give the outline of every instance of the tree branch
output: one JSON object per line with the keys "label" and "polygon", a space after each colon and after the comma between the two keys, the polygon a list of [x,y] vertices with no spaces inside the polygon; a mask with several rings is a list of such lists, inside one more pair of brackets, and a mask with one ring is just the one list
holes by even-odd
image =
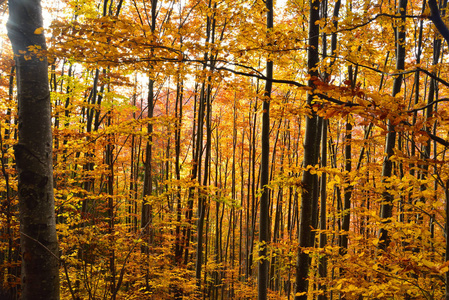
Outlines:
{"label": "tree branch", "polygon": [[428,3],[429,6],[431,11],[431,15],[429,18],[433,23],[445,40],[449,43],[449,30],[441,18],[439,11],[438,5],[436,1],[437,0],[429,0]]}

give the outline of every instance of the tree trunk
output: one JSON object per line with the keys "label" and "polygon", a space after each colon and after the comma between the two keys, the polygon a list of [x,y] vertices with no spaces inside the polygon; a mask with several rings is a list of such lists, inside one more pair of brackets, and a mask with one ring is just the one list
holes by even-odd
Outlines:
{"label": "tree trunk", "polygon": [[[445,225],[446,243],[445,260],[448,261],[449,259],[449,238],[447,238],[449,235],[449,216],[448,218],[449,210],[449,180],[446,180],[445,193],[445,213],[446,211]],[[449,300],[449,271],[448,271],[446,272],[445,273],[445,300]]]}
{"label": "tree trunk", "polygon": [[[269,243],[269,193],[270,191],[267,186],[269,181],[269,159],[270,147],[269,143],[270,135],[270,116],[269,114],[270,104],[269,100],[271,96],[273,72],[273,62],[267,59],[267,78],[265,86],[262,120],[262,134],[261,138],[262,150],[261,156],[260,189],[263,191],[260,199],[260,212],[259,235],[260,249],[259,254],[260,258],[258,266],[259,267],[258,282],[258,299],[263,300],[267,299],[267,291],[269,268],[269,260],[267,248],[267,244]],[[273,0],[266,0],[267,14],[267,29],[268,31],[273,28]]]}
{"label": "tree trunk", "polygon": [[[300,249],[298,254],[296,270],[296,293],[295,300],[307,300],[308,276],[310,259],[308,254],[303,251],[305,248],[313,246],[314,236],[312,229],[315,211],[313,209],[316,205],[318,193],[314,191],[318,188],[318,180],[317,175],[305,170],[302,175],[301,212],[298,236]],[[314,87],[313,81],[319,76],[317,68],[318,60],[319,32],[319,26],[317,22],[319,19],[319,1],[310,0],[309,25],[308,71],[311,78],[309,80],[309,86]],[[318,146],[320,141],[317,134],[318,120],[316,113],[312,111],[310,116],[306,116],[306,126],[304,140],[304,150],[303,167],[314,166],[317,164],[319,155]],[[310,107],[314,97],[313,90],[307,95],[307,103]]]}
{"label": "tree trunk", "polygon": [[[395,126],[393,125],[391,121],[388,121],[388,133],[386,139],[385,151],[386,155],[383,165],[382,172],[382,181],[384,182],[392,175],[393,163],[390,158],[393,154],[396,138]],[[404,26],[401,26],[395,30],[397,35],[396,42],[396,70],[404,70],[405,60],[405,30]],[[383,193],[383,203],[382,201],[380,216],[384,221],[388,222],[388,218],[392,217],[393,203],[392,205],[393,198],[392,194],[387,190]],[[379,248],[385,250],[389,243],[389,237],[388,232],[385,228],[381,228],[379,235]],[[392,95],[393,97],[400,93],[403,77],[402,73],[394,79]],[[407,0],[400,0],[398,11],[403,17],[403,21],[405,24],[405,19]]]}
{"label": "tree trunk", "polygon": [[[146,146],[146,153],[145,166],[144,179],[143,200],[142,207],[141,228],[144,228],[145,232],[148,237],[149,244],[153,243],[152,242],[152,238],[150,228],[152,221],[152,206],[148,202],[146,197],[151,195],[153,191],[153,187],[152,185],[153,181],[152,172],[152,162],[153,156],[152,152],[153,136],[153,125],[150,120],[147,127],[148,135],[148,140]],[[150,72],[149,77],[150,77],[148,87],[148,96],[147,100],[148,106],[148,117],[149,119],[153,118],[154,108],[155,103],[154,90],[154,79],[151,77],[154,76],[153,72]],[[157,0],[151,0],[151,32],[154,33],[156,29],[156,14]],[[148,253],[148,248],[144,250]]]}
{"label": "tree trunk", "polygon": [[21,240],[22,266],[22,299],[43,299],[48,300],[59,299],[59,269],[58,246],[56,232],[53,187],[51,113],[51,109],[48,76],[48,63],[44,54],[40,51],[34,52],[29,48],[46,49],[45,38],[41,31],[42,25],[42,12],[39,0],[9,0],[9,6],[8,35],[12,43],[17,69],[18,106],[19,114],[19,143],[14,147],[19,180],[18,184]]}

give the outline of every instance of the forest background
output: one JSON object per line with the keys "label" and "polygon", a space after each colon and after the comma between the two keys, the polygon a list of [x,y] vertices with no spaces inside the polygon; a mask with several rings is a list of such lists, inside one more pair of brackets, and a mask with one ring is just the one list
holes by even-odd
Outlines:
{"label": "forest background", "polygon": [[[45,32],[48,49],[33,47],[22,53],[25,60],[48,58],[52,111],[54,191],[57,233],[59,242],[60,290],[61,299],[330,299],[340,297],[347,299],[449,299],[448,227],[449,195],[449,172],[446,153],[449,137],[447,44],[435,28],[438,12],[445,21],[447,1],[429,1],[432,11],[425,1],[315,1],[289,0],[278,4],[262,0],[124,1],[68,0],[43,2],[46,24],[33,32],[39,36]],[[18,180],[13,146],[17,143],[16,65],[6,32],[2,32],[0,67],[1,83],[0,271],[3,288],[17,298],[21,290],[21,255],[20,245]],[[1,4],[3,16],[8,11],[5,0]]]}

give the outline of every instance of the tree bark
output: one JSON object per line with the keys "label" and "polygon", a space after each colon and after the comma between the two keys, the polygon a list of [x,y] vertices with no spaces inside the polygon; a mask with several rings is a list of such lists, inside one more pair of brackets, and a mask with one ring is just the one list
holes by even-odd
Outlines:
{"label": "tree bark", "polygon": [[445,24],[440,15],[438,4],[436,0],[429,0],[428,3],[429,7],[431,11],[431,15],[429,18],[434,24],[437,29],[447,42],[449,42],[449,30],[447,26]]}
{"label": "tree bark", "polygon": [[[396,134],[395,127],[390,120],[388,122],[388,133],[386,139],[386,143],[385,150],[386,156],[384,160],[382,171],[382,181],[385,182],[392,175],[393,167],[393,163],[390,158],[394,154],[394,150],[396,138]],[[396,42],[396,70],[404,70],[405,66],[405,39],[406,37],[404,25],[402,25],[395,30],[397,35]],[[393,206],[392,202],[393,200],[393,196],[387,189],[383,194],[383,201],[381,207],[380,217],[384,222],[388,222],[388,218],[392,217]],[[379,235],[379,248],[385,250],[389,243],[390,238],[388,232],[385,228],[381,228]],[[392,95],[393,97],[400,93],[403,77],[402,73],[394,79]],[[407,0],[401,0],[399,3],[398,13],[401,14],[403,22],[405,23],[405,19]]]}
{"label": "tree bark", "polygon": [[22,263],[22,299],[43,299],[48,300],[59,299],[59,269],[58,246],[56,232],[53,187],[51,113],[51,108],[48,77],[48,64],[44,51],[46,47],[45,38],[40,28],[43,26],[40,0],[9,0],[9,6],[8,35],[12,43],[17,69],[17,78],[19,121],[19,143],[14,147],[19,180],[18,184]]}
{"label": "tree bark", "polygon": [[[296,293],[295,300],[307,300],[308,278],[307,280],[310,262],[310,257],[304,250],[308,247],[312,247],[314,240],[314,233],[312,229],[315,211],[318,193],[315,192],[318,187],[318,179],[316,174],[311,174],[310,170],[305,170],[302,175],[301,210],[298,237],[300,250],[299,248],[296,269]],[[319,26],[317,22],[319,19],[319,9],[320,3],[314,0],[310,0],[309,23],[308,71],[310,78],[308,83],[310,87],[314,87],[314,81],[319,76],[317,68],[318,61],[319,31]],[[317,164],[319,155],[318,146],[320,142],[317,132],[318,120],[316,113],[312,111],[310,116],[306,116],[306,126],[304,138],[304,150],[303,167],[314,166]],[[313,91],[309,91],[307,98],[307,104],[311,106],[314,96]]]}
{"label": "tree bark", "polygon": [[[449,259],[449,238],[447,238],[449,235],[449,216],[448,218],[449,210],[449,180],[446,180],[445,193],[445,213],[446,211],[445,225],[446,243],[445,260],[448,261]],[[446,272],[445,273],[445,300],[449,300],[449,271],[448,271]]]}
{"label": "tree bark", "polygon": [[[152,234],[150,229],[150,225],[152,222],[152,205],[148,203],[147,196],[151,196],[153,192],[152,160],[153,160],[152,146],[153,142],[153,125],[150,120],[147,126],[148,136],[148,140],[146,144],[144,182],[143,197],[144,197],[142,205],[141,228],[144,229],[150,245],[152,242]],[[147,102],[148,108],[148,117],[149,119],[153,118],[155,101],[154,90],[154,86],[155,80],[151,77],[154,75],[152,71],[153,66],[150,66],[151,72],[149,73],[148,94]],[[156,14],[157,0],[151,0],[151,31],[153,34],[156,30]],[[143,247],[147,253],[148,253],[148,248]]]}
{"label": "tree bark", "polygon": [[[260,249],[259,254],[260,258],[258,266],[259,270],[258,277],[258,299],[263,300],[267,299],[267,293],[269,269],[269,260],[267,248],[270,239],[269,234],[269,192],[270,192],[267,186],[269,182],[269,160],[270,146],[269,142],[270,136],[270,115],[269,115],[271,91],[272,91],[273,63],[268,57],[267,60],[267,80],[265,86],[262,120],[262,128],[261,145],[262,143],[261,154],[260,189],[263,191],[260,199],[260,212],[259,235]],[[266,0],[267,16],[267,31],[273,28],[273,0]]]}

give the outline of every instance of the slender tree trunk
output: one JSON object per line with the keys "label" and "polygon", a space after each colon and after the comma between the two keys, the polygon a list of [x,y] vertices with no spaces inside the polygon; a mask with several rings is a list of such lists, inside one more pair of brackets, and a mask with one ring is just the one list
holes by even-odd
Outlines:
{"label": "slender tree trunk", "polygon": [[[237,127],[236,129],[237,116],[236,95],[234,95],[233,108],[233,141],[232,143],[233,147],[232,156],[231,179],[231,196],[233,200],[237,204],[236,186],[237,188],[236,175],[236,157],[237,135]],[[234,205],[231,209],[230,217],[232,221],[232,242],[231,246],[230,267],[232,271],[234,269],[235,259],[235,245],[236,241],[235,234],[235,228],[237,224],[237,214]],[[230,298],[234,297],[234,284],[235,280],[234,277],[234,273],[231,273],[231,284],[229,288],[229,293],[228,297]],[[223,298],[224,294],[224,289],[221,297]],[[243,189],[243,185],[239,188]],[[238,262],[241,263],[241,261]]]}
{"label": "slender tree trunk", "polygon": [[[14,162],[6,156],[7,151],[10,145],[7,141],[10,139],[12,124],[12,112],[13,100],[15,71],[16,67],[12,65],[9,77],[9,83],[7,105],[6,117],[0,128],[1,172],[3,176],[5,184],[4,188],[5,190],[0,193],[1,203],[6,217],[6,221],[3,225],[4,229],[5,238],[7,238],[7,245],[5,250],[1,252],[1,259],[0,261],[4,267],[1,271],[1,277],[6,280],[2,280],[2,284],[5,284],[9,286],[15,272],[18,268],[13,266],[12,261],[14,254],[14,232],[12,226],[14,211],[13,200],[15,193],[11,187],[11,179],[9,175],[8,169],[11,169]],[[3,134],[3,123],[4,125],[4,137]]]}
{"label": "slender tree trunk", "polygon": [[[198,233],[197,242],[196,265],[195,264],[197,283],[198,287],[201,292],[201,275],[203,256],[203,239],[204,223],[206,215],[206,206],[208,197],[205,193],[205,191],[200,191],[198,207],[198,214],[197,227]],[[212,86],[208,85],[204,100],[206,113],[205,117],[206,133],[206,148],[204,160],[204,173],[202,186],[207,187],[209,180],[210,163],[211,141],[211,115],[212,111],[211,106],[211,87]]]}
{"label": "slender tree trunk", "polygon": [[[388,133],[386,139],[386,143],[385,150],[386,156],[384,160],[382,171],[382,181],[385,182],[392,175],[393,167],[393,163],[390,158],[391,158],[395,146],[396,136],[395,127],[389,119],[388,124]],[[402,25],[394,31],[397,35],[396,42],[396,70],[404,70],[405,62],[405,38],[406,38],[404,25]],[[393,204],[392,205],[393,196],[387,189],[383,195],[383,199],[380,216],[385,222],[392,216]],[[379,235],[379,248],[385,250],[389,243],[389,237],[388,232],[385,228],[381,228]],[[403,74],[399,74],[394,80],[392,94],[394,98],[400,91],[403,78]],[[405,24],[405,19],[407,0],[400,0],[399,5],[398,12],[402,16],[402,20]]]}
{"label": "slender tree trunk", "polygon": [[[145,161],[144,181],[143,192],[142,212],[141,223],[141,228],[144,228],[149,238],[150,232],[149,228],[151,223],[152,211],[152,207],[145,198],[146,197],[151,195],[153,190],[152,182],[153,184],[152,175],[152,142],[153,126],[150,120],[147,126],[148,134],[148,140],[146,144]],[[148,118],[152,118],[154,109],[154,81],[150,78],[148,86]]]}
{"label": "slender tree trunk", "polygon": [[[100,113],[100,107],[95,108],[96,101],[98,93],[97,93],[99,77],[99,69],[96,69],[93,81],[93,86],[86,100],[88,106],[92,105],[92,108],[86,108],[86,141],[89,142],[91,138],[92,126],[94,118],[93,117],[96,110],[98,109],[97,113]],[[94,156],[90,150],[85,150],[84,155],[87,159],[85,164],[83,165],[83,169],[86,175],[85,176],[86,178],[83,183],[83,189],[88,193],[92,191],[94,187],[94,180],[89,173],[94,170],[94,164],[93,160]],[[81,217],[88,220],[90,213],[93,208],[90,200],[86,197],[80,197],[85,199],[82,200]],[[76,154],[80,156],[80,153]]]}
{"label": "slender tree trunk", "polygon": [[[195,96],[194,112],[193,125],[193,131],[194,133],[196,128],[196,140],[195,138],[195,134],[192,134],[192,162],[193,164],[190,179],[193,183],[197,179],[199,171],[199,162],[200,152],[202,151],[203,143],[203,135],[204,113],[204,104],[202,100],[204,92],[204,87],[202,87],[199,97]],[[187,209],[185,215],[186,220],[189,224],[186,229],[184,234],[185,238],[185,245],[184,264],[187,265],[189,258],[190,243],[193,221],[193,215],[194,193],[195,188],[190,186],[189,190],[188,197]],[[197,85],[195,88],[195,95],[197,91]]]}
{"label": "slender tree trunk", "polygon": [[[348,248],[348,235],[350,227],[351,207],[351,203],[352,191],[353,187],[350,183],[349,175],[352,169],[352,131],[353,127],[349,119],[347,119],[345,130],[345,170],[347,173],[347,178],[344,180],[347,185],[344,192],[344,201],[342,209],[342,213],[343,217],[342,226],[343,234],[340,236],[341,240],[340,247],[341,245],[341,254],[343,255],[347,252]],[[349,79],[351,82],[351,89],[354,90],[356,86],[358,69],[357,66],[353,72],[352,64],[348,67]]]}
{"label": "slender tree trunk", "polygon": [[[175,132],[175,172],[176,179],[179,183],[181,179],[180,161],[181,149],[181,138],[182,114],[183,103],[182,105],[183,97],[183,82],[178,78],[176,99],[175,108],[175,117],[176,121]],[[176,192],[176,207],[177,223],[176,230],[175,253],[175,260],[177,264],[181,264],[182,260],[182,255],[183,249],[182,247],[185,236],[181,236],[182,205],[181,198],[181,186],[178,185]]]}
{"label": "slender tree trunk", "polygon": [[[259,270],[258,277],[258,299],[263,300],[267,299],[267,293],[269,269],[269,260],[267,248],[270,239],[269,232],[270,228],[269,227],[269,193],[270,191],[267,186],[269,181],[269,162],[270,146],[269,142],[270,136],[270,117],[269,113],[271,92],[272,88],[273,68],[273,62],[267,58],[267,70],[263,105],[261,147],[262,152],[261,157],[260,188],[262,192],[260,199],[259,239],[260,245],[259,256],[260,258],[258,266]],[[266,0],[267,14],[267,31],[273,28],[273,0]]]}
{"label": "slender tree trunk", "polygon": [[[449,262],[449,209],[449,180],[446,180],[445,193],[445,213],[446,211],[445,226],[446,243],[445,260]],[[448,270],[445,274],[445,300],[449,300],[449,272]]]}
{"label": "slender tree trunk", "polygon": [[9,0],[9,6],[8,35],[12,43],[17,69],[18,104],[19,116],[19,143],[14,147],[19,180],[18,184],[22,263],[22,299],[41,299],[50,300],[59,299],[59,268],[58,245],[56,233],[53,186],[52,153],[51,108],[48,77],[48,64],[44,53],[32,53],[28,47],[38,47],[46,50],[45,36],[40,31],[43,25],[41,5],[39,0]]}
{"label": "slender tree trunk", "polygon": [[[152,173],[152,144],[153,126],[150,120],[147,127],[148,135],[148,141],[146,145],[146,152],[144,181],[142,209],[141,227],[145,229],[147,236],[150,244],[152,240],[150,229],[150,225],[152,222],[152,208],[145,198],[146,197],[151,195],[153,191],[152,180],[153,182]],[[148,118],[152,119],[153,115],[155,102],[154,91],[154,79],[151,77],[155,75],[151,73],[148,86],[148,97],[147,101],[148,109]],[[151,32],[154,33],[156,29],[156,14],[157,0],[151,0]]]}
{"label": "slender tree trunk", "polygon": [[[327,175],[324,171],[320,179],[320,224],[319,226],[320,230],[327,230],[327,185],[326,187],[327,179]],[[321,139],[321,167],[327,167],[327,140],[328,120],[323,120],[322,132]],[[320,259],[318,272],[321,278],[327,278],[327,258],[324,254]],[[324,248],[327,243],[327,236],[325,232],[321,232],[319,238],[319,247]],[[318,296],[319,300],[327,300],[326,290],[327,288],[325,284],[320,284],[319,286],[322,291],[323,289],[323,294]]]}
{"label": "slender tree trunk", "polygon": [[[327,175],[324,171],[320,179],[320,230],[327,230]],[[323,120],[321,136],[321,167],[327,167],[327,151],[328,147],[327,138],[329,120]],[[326,278],[328,273],[327,270],[327,258],[324,254],[320,259],[318,270],[320,278]],[[334,5],[333,15],[334,19],[332,23],[336,30],[338,27],[338,17],[341,5],[341,1],[337,0]],[[337,46],[337,33],[333,32],[331,36],[331,55],[335,57]],[[318,300],[327,300],[327,292],[326,294],[327,286],[321,283],[319,285],[319,289],[323,291],[323,294],[318,295]],[[324,248],[327,243],[327,234],[321,231],[319,239],[319,247]],[[326,0],[321,7],[323,17],[327,17],[328,2]],[[323,32],[323,51],[326,57],[327,45],[326,34]],[[324,73],[324,79],[325,81],[329,80],[330,73]],[[332,62],[332,65],[335,61],[335,58]]]}
{"label": "slender tree trunk", "polygon": [[[110,275],[109,282],[111,294],[111,300],[115,300],[117,295],[116,282],[116,272],[115,249],[115,245],[116,241],[114,233],[115,231],[115,225],[114,202],[114,147],[115,141],[112,133],[107,137],[108,143],[105,150],[106,153],[105,162],[108,166],[109,172],[107,175],[107,192],[109,196],[108,199],[108,211],[109,225],[108,232],[110,236],[110,242],[109,265]],[[111,112],[108,112],[108,127],[112,126],[111,125]]]}
{"label": "slender tree trunk", "polygon": [[[312,230],[314,216],[317,212],[312,209],[317,206],[317,198],[318,180],[317,175],[305,170],[302,175],[301,211],[298,236],[300,248],[298,254],[296,270],[296,293],[295,300],[307,300],[308,278],[310,260],[309,256],[303,249],[314,245],[314,234]],[[319,8],[320,4],[318,1],[310,0],[309,23],[308,71],[311,78],[309,80],[309,87],[314,87],[313,81],[317,79],[319,75],[317,68],[318,61],[319,33],[319,25],[317,24],[319,19]],[[310,116],[306,116],[306,126],[304,138],[304,152],[303,167],[314,166],[318,163],[319,151],[318,152],[319,139],[317,134],[318,120],[316,113],[312,111]],[[313,91],[309,91],[307,98],[307,104],[311,106],[314,96]]]}

